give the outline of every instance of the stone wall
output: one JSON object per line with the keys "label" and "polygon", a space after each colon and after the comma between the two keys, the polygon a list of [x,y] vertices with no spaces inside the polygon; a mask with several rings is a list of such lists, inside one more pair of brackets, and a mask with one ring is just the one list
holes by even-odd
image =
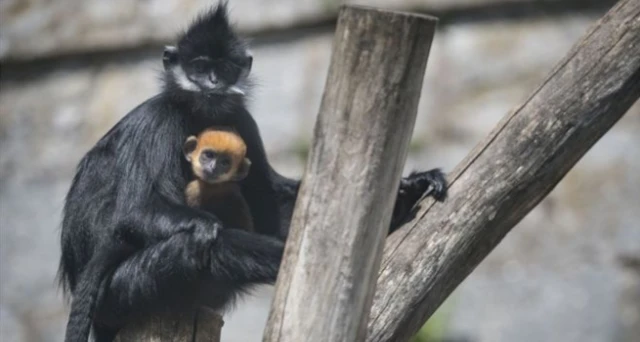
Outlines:
{"label": "stone wall", "polygon": [[[78,159],[125,113],[158,90],[161,47],[188,18],[207,1],[5,1],[1,3],[0,57],[4,61],[0,78],[0,341],[61,341],[67,310],[54,281],[59,254],[59,223],[63,199]],[[554,191],[518,225],[450,298],[447,335],[471,341],[611,341],[621,321],[640,324],[619,311],[621,298],[628,292],[628,276],[618,262],[618,255],[640,254],[640,176],[640,105],[636,105],[578,164]],[[440,24],[427,68],[418,119],[406,171],[441,166],[449,172],[494,125],[540,83],[551,68],[603,11],[584,9],[514,17],[465,16]],[[332,40],[332,20],[338,2],[276,0],[268,1],[232,0],[233,16],[242,30],[253,34],[254,67],[258,85],[252,97],[252,108],[271,159],[278,170],[289,176],[300,176],[326,75]],[[223,332],[225,341],[259,340],[267,312],[272,288],[263,287],[228,317]],[[481,7],[482,1],[379,1],[367,3],[394,8],[419,8],[442,12],[454,7],[482,11],[495,7]],[[524,0],[505,1],[524,5]]]}

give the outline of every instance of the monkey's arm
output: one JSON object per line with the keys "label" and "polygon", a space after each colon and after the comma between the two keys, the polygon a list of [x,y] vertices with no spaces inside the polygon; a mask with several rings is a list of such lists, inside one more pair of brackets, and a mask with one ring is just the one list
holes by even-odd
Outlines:
{"label": "monkey's arm", "polygon": [[162,112],[161,103],[154,102],[135,110],[134,118],[122,122],[119,128],[122,142],[117,150],[124,151],[117,155],[116,170],[121,176],[118,182],[114,216],[116,226],[124,226],[133,231],[139,239],[138,243],[144,247],[169,238],[176,233],[191,232],[202,242],[204,249],[214,238],[221,225],[220,221],[215,215],[187,205],[185,197],[187,186],[186,173],[183,166],[182,144],[187,133],[175,130],[181,125],[178,113],[173,113],[159,117],[155,114]]}
{"label": "monkey's arm", "polygon": [[288,236],[292,216],[300,185],[300,180],[291,179],[281,175],[274,170],[271,170],[274,188],[275,188],[281,217],[282,225],[280,234],[285,237]]}
{"label": "monkey's arm", "polygon": [[[283,239],[287,236],[301,180],[296,180],[285,177],[276,172],[268,162],[257,124],[253,118],[247,111],[237,116],[235,126],[248,147],[248,157],[252,162],[252,168],[246,181],[242,183],[244,195],[252,210],[255,222],[264,222],[270,235],[277,231]],[[390,232],[407,219],[413,207],[422,196],[429,195],[439,200],[446,198],[447,184],[443,174],[438,168],[426,171],[413,173],[401,180],[390,226]],[[273,197],[277,198],[277,203],[269,203],[263,199]],[[260,230],[265,227],[255,227]],[[280,226],[273,227],[279,222]],[[272,213],[277,213],[278,218]]]}
{"label": "monkey's arm", "polygon": [[286,207],[296,201],[280,200],[282,188],[279,184],[281,179],[275,177],[266,155],[259,129],[254,119],[248,111],[244,110],[234,114],[232,124],[247,146],[247,152],[246,156],[252,163],[248,176],[240,184],[242,193],[251,210],[254,226],[257,232],[284,239],[287,235],[291,212]]}
{"label": "monkey's arm", "polygon": [[[390,233],[396,230],[399,226],[410,218],[411,211],[420,199],[425,196],[433,196],[437,201],[442,201],[446,198],[447,192],[447,184],[444,175],[439,168],[421,172],[413,172],[408,176],[401,179],[390,226]],[[281,219],[286,230],[284,234],[288,231],[300,184],[300,181],[287,178],[272,170],[273,182],[280,205]]]}

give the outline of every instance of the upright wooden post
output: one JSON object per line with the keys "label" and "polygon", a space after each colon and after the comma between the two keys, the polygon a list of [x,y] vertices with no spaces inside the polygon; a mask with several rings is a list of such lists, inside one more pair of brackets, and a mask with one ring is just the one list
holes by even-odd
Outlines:
{"label": "upright wooden post", "polygon": [[420,15],[384,11],[372,8],[342,7],[339,14],[330,68],[314,133],[313,144],[298,197],[275,295],[263,341],[293,342],[306,341],[363,341],[384,240],[387,233],[398,186],[415,120],[425,67],[437,19]]}

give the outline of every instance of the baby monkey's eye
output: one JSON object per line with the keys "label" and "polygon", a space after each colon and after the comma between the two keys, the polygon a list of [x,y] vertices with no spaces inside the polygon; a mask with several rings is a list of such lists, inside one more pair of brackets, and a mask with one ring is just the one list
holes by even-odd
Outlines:
{"label": "baby monkey's eye", "polygon": [[225,167],[229,167],[231,163],[229,159],[230,158],[222,158],[219,160],[220,166]]}
{"label": "baby monkey's eye", "polygon": [[209,159],[213,159],[215,157],[215,153],[212,151],[207,150],[202,153],[205,158]]}

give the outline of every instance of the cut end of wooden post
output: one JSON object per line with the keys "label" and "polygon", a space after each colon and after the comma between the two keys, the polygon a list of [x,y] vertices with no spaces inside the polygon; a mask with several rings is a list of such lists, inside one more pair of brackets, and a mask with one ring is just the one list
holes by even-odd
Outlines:
{"label": "cut end of wooden post", "polygon": [[224,324],[222,316],[217,312],[209,308],[203,307],[196,311],[189,313],[168,313],[146,318],[145,320],[137,322],[132,322],[126,327],[120,331],[115,341],[122,342],[178,341],[191,342],[220,342],[221,331]]}
{"label": "cut end of wooden post", "polygon": [[395,15],[404,16],[423,19],[436,23],[440,20],[436,17],[431,15],[420,13],[404,11],[387,9],[362,5],[354,5],[344,4],[340,6],[340,12],[347,10],[351,10],[360,11],[386,13]]}

